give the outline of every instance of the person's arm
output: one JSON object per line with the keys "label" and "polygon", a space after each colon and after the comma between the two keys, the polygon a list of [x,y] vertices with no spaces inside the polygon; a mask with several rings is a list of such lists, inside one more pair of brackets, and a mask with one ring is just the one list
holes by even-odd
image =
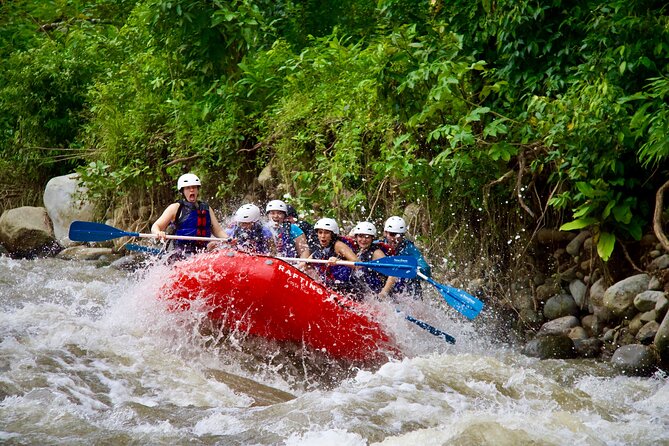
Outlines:
{"label": "person's arm", "polygon": [[157,235],[159,240],[165,240],[165,231],[170,223],[176,219],[176,214],[179,208],[179,203],[173,203],[166,208],[163,213],[153,224],[151,228],[151,233]]}
{"label": "person's arm", "polygon": [[341,257],[347,260],[355,262],[359,262],[360,260],[348,245],[339,240],[335,244],[334,249],[335,247],[335,253]]}
{"label": "person's arm", "polygon": [[296,249],[300,258],[309,258],[311,254],[309,248],[305,235],[303,233],[295,238],[294,241]]}
{"label": "person's arm", "polygon": [[215,213],[210,206],[209,211],[211,223],[211,232],[215,237],[223,239],[227,239],[227,236],[223,228],[216,217]]}
{"label": "person's arm", "polygon": [[[385,283],[383,287],[379,292],[379,297],[386,298],[389,294],[393,288],[398,278],[391,276],[387,276]],[[376,260],[380,258],[387,257],[381,249],[376,249],[373,254],[372,257],[373,260]]]}

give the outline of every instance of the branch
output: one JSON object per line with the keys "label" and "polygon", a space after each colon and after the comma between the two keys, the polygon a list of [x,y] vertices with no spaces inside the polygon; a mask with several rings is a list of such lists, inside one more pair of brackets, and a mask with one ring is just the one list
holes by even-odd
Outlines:
{"label": "branch", "polygon": [[167,163],[164,167],[170,167],[170,166],[189,161],[200,158],[202,156],[198,154],[199,155],[195,155],[188,157],[175,159]]}
{"label": "branch", "polygon": [[663,200],[664,191],[669,187],[669,181],[667,181],[659,188],[656,194],[655,206],[653,222],[653,226],[654,232],[656,236],[660,242],[665,251],[669,252],[669,241],[663,231],[662,226],[662,222]]}
{"label": "branch", "polygon": [[518,200],[521,206],[532,218],[536,218],[535,213],[527,206],[522,197],[521,190],[522,182],[522,178],[525,165],[525,156],[521,153],[518,157],[519,165],[518,174],[516,184],[516,192]]}

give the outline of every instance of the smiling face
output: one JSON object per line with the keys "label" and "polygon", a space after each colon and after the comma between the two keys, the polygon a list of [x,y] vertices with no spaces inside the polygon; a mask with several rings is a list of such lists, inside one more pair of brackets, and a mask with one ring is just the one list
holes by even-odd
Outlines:
{"label": "smiling face", "polygon": [[282,223],[286,220],[286,213],[282,211],[276,210],[272,210],[268,212],[268,215],[271,221],[278,225]]}
{"label": "smiling face", "polygon": [[355,237],[357,244],[363,249],[368,249],[371,245],[373,240],[373,236],[365,234],[356,234]]}
{"label": "smiling face", "polygon": [[333,232],[325,229],[317,229],[316,231],[319,242],[320,243],[322,247],[327,247],[331,242],[333,238]]}
{"label": "smiling face", "polygon": [[182,188],[182,193],[187,201],[191,203],[196,203],[199,194],[199,190],[200,186],[186,186]]}
{"label": "smiling face", "polygon": [[384,231],[384,236],[386,240],[386,241],[392,248],[397,247],[402,240],[404,236],[400,233],[396,233],[392,232]]}

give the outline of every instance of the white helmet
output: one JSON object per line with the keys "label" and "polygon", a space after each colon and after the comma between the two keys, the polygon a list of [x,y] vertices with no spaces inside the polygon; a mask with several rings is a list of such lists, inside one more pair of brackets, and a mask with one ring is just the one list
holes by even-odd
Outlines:
{"label": "white helmet", "polygon": [[377,235],[377,231],[375,225],[370,222],[358,222],[354,228],[352,232],[353,235],[369,235],[373,237]]}
{"label": "white helmet", "polygon": [[322,218],[318,220],[314,226],[314,230],[321,229],[332,231],[335,235],[339,235],[339,227],[337,223],[334,219],[330,218]]}
{"label": "white helmet", "polygon": [[180,176],[177,183],[177,188],[180,192],[184,187],[191,186],[201,186],[201,182],[199,178],[195,175],[191,173],[187,173]]}
{"label": "white helmet", "polygon": [[266,212],[275,211],[282,211],[287,214],[288,210],[287,205],[284,201],[280,200],[273,200],[266,204]]}
{"label": "white helmet", "polygon": [[256,222],[260,220],[261,215],[260,210],[256,205],[252,204],[244,204],[235,212],[234,219],[237,223],[248,222]]}
{"label": "white helmet", "polygon": [[384,227],[384,231],[389,232],[403,234],[405,233],[407,229],[405,220],[398,216],[392,216],[386,220]]}

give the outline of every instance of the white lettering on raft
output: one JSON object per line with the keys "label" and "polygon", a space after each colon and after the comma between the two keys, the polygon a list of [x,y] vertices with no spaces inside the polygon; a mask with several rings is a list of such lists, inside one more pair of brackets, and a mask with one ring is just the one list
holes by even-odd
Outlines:
{"label": "white lettering on raft", "polygon": [[[316,291],[318,294],[323,295],[325,294],[325,290],[322,286],[310,279],[306,277],[301,273],[288,268],[282,264],[278,264],[278,270],[286,275],[289,280],[285,282],[292,286],[298,288],[304,288]],[[297,279],[300,283],[296,283],[289,279]]]}

